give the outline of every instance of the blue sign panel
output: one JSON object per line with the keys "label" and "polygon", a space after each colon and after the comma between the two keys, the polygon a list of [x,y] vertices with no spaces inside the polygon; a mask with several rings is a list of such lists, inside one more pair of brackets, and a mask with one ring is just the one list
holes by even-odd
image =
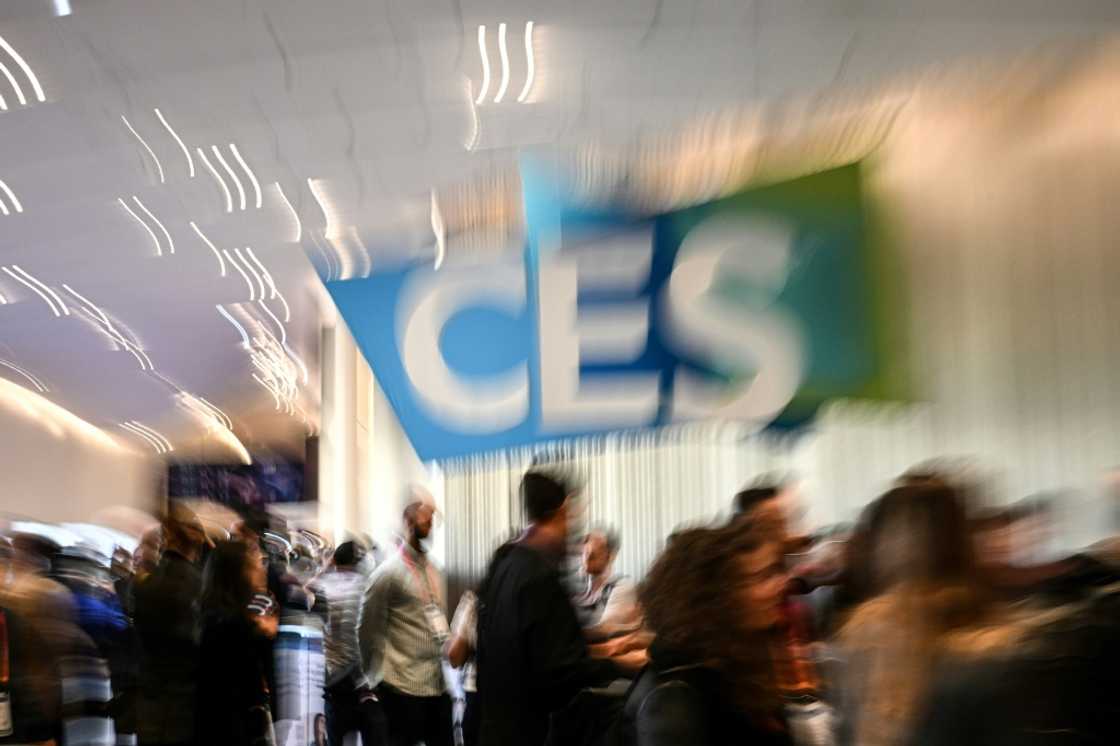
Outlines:
{"label": "blue sign panel", "polygon": [[441,459],[577,435],[711,418],[733,420],[759,427],[806,418],[829,396],[883,394],[888,345],[884,330],[877,256],[867,236],[858,167],[848,167],[645,220],[567,209],[550,194],[544,200],[526,173],[527,213],[531,221],[528,250],[522,262],[466,268],[415,268],[327,286],[422,459]]}

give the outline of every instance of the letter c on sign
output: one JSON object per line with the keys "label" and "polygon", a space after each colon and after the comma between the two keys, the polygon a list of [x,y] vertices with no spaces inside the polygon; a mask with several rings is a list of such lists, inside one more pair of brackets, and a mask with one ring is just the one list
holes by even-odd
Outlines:
{"label": "letter c on sign", "polygon": [[462,433],[485,434],[508,430],[524,421],[529,411],[530,386],[527,361],[519,363],[503,373],[485,378],[463,378],[450,369],[441,353],[439,342],[444,325],[459,311],[472,306],[494,307],[515,316],[523,312],[526,304],[526,282],[523,269],[519,266],[452,272],[418,271],[403,289],[397,313],[397,337],[405,372],[421,406],[429,417],[442,426]]}

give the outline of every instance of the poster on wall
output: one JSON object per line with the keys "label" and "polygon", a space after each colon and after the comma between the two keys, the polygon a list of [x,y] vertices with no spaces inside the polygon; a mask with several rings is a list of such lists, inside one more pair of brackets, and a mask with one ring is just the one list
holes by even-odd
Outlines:
{"label": "poster on wall", "polygon": [[898,396],[901,356],[893,324],[901,320],[899,298],[890,296],[889,254],[871,226],[858,164],[742,192],[713,202],[652,217],[635,217],[566,204],[536,163],[522,164],[529,241],[522,261],[471,267],[416,267],[327,285],[421,459],[443,459],[580,435],[713,419],[735,421],[756,429],[805,423],[828,398],[852,396],[883,398]]}

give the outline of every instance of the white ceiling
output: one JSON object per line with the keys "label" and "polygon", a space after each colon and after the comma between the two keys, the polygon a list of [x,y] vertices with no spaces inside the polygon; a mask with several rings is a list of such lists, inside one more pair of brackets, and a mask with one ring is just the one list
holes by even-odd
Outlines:
{"label": "white ceiling", "polygon": [[[289,344],[310,368],[300,401],[312,424],[318,417],[318,339],[321,322],[332,311],[320,290],[319,275],[337,271],[321,259],[328,225],[306,182],[312,178],[329,198],[334,239],[368,251],[372,266],[432,252],[429,193],[510,166],[518,148],[538,143],[626,142],[648,131],[668,129],[720,107],[872,83],[963,56],[1028,51],[1039,44],[1111,34],[1120,20],[1120,2],[977,1],[627,0],[588,2],[408,0],[5,0],[0,6],[0,35],[24,57],[42,84],[46,101],[39,103],[27,78],[9,54],[0,55],[29,100],[25,107],[0,69],[0,92],[10,108],[0,112],[0,178],[14,190],[25,211],[0,218],[0,266],[18,265],[63,296],[65,283],[101,307],[142,346],[159,377],[77,315],[58,319],[34,292],[0,273],[0,357],[31,372],[47,385],[51,400],[106,428],[134,418],[187,443],[203,432],[174,402],[177,389],[204,397],[228,412],[249,448],[288,442],[306,433],[301,417],[275,413],[273,397],[252,380],[249,360],[235,328],[218,314],[215,304],[251,309],[245,280],[231,268],[221,278],[217,258],[188,225],[193,220],[219,249],[252,246],[290,305]],[[209,146],[218,145],[234,170],[228,143],[235,143],[262,186],[262,209],[246,177],[247,209],[225,212],[225,196],[194,150],[201,146],[222,174]],[[511,80],[505,102],[471,106],[483,79],[477,28],[486,23],[492,98],[501,77],[496,24],[506,22]],[[158,257],[151,236],[117,201],[135,196],[165,225],[177,250]],[[536,75],[527,103],[516,103],[526,78],[525,22],[533,20]],[[197,174],[191,179],[185,154],[153,112],[157,107],[190,149]],[[302,219],[303,239],[297,243],[295,222],[274,185],[279,183]],[[153,153],[124,125],[123,114]]]}

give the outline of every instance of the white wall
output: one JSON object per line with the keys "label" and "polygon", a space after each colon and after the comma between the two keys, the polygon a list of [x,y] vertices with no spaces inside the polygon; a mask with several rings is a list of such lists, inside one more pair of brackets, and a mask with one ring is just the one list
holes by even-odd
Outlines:
{"label": "white wall", "polygon": [[47,400],[6,380],[0,379],[0,517],[7,519],[29,519],[48,522],[86,522],[107,507],[121,505],[147,510],[154,509],[157,478],[162,465]]}

